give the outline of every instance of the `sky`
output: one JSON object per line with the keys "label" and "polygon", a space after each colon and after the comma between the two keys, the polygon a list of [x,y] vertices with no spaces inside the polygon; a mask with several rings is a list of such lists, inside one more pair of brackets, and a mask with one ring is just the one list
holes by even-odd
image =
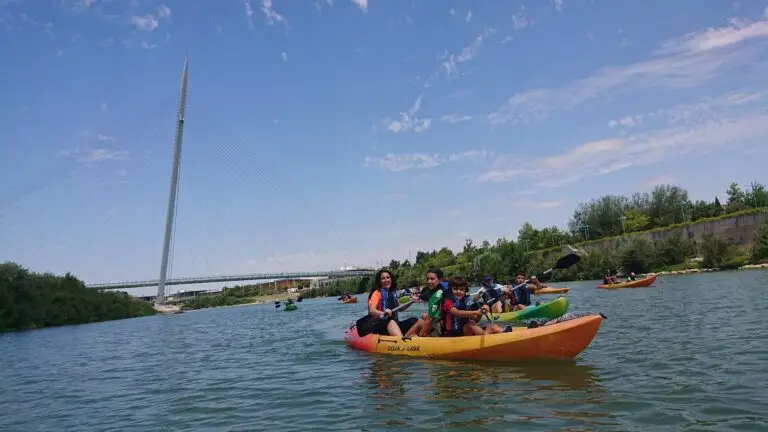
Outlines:
{"label": "sky", "polygon": [[576,204],[606,194],[632,194],[666,182],[686,187],[693,199],[723,199],[729,183],[765,182],[768,143],[768,1],[628,1],[584,0],[522,1],[326,0],[308,1],[0,0],[0,115],[0,261],[13,260],[35,271],[70,272],[89,283],[158,278],[181,72],[185,56],[189,55],[189,84],[171,277],[286,271],[330,270],[346,266],[373,266],[445,246],[459,250],[465,240],[515,239],[521,224],[564,227]]}

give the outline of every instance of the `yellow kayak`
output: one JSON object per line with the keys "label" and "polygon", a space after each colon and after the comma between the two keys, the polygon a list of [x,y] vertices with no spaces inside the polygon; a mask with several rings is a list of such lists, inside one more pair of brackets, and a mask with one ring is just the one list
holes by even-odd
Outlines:
{"label": "yellow kayak", "polygon": [[613,284],[602,284],[597,286],[597,288],[604,289],[632,288],[647,287],[653,284],[656,280],[656,275],[633,281],[630,281]]}
{"label": "yellow kayak", "polygon": [[542,359],[573,359],[588,347],[596,335],[603,318],[599,315],[591,315],[532,328],[515,328],[510,332],[487,335],[452,337],[423,337],[415,336],[409,339],[399,337],[370,334],[362,337],[358,335],[357,329],[354,325],[346,331],[344,338],[347,345],[352,348],[363,351],[389,355],[443,359],[494,360],[500,361]]}
{"label": "yellow kayak", "polygon": [[561,288],[547,287],[543,287],[545,288],[537,289],[534,294],[538,295],[543,294],[560,294],[567,293],[569,292],[569,288],[565,287]]}

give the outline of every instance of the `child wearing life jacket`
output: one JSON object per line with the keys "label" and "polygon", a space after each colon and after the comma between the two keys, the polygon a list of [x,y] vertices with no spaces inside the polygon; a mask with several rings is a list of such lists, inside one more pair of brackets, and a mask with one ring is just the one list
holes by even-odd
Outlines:
{"label": "child wearing life jacket", "polygon": [[497,325],[491,324],[485,330],[476,323],[482,318],[483,310],[488,311],[488,306],[484,305],[481,310],[470,310],[469,304],[469,298],[467,294],[469,287],[467,279],[462,276],[454,276],[447,281],[451,295],[444,299],[442,306],[443,318],[443,336],[453,337],[478,335],[500,333],[504,331]]}

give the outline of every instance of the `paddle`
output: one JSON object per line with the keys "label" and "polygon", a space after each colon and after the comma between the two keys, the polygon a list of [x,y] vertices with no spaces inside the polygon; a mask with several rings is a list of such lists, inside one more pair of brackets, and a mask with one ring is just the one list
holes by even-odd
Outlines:
{"label": "paddle", "polygon": [[[566,269],[578,263],[581,259],[581,255],[584,255],[584,252],[569,245],[563,247],[569,251],[569,252],[558,260],[553,267],[535,276],[540,281],[546,281],[551,279],[553,270],[559,270]],[[501,300],[504,294],[503,294],[485,303],[490,306]],[[527,284],[532,279],[528,279],[519,285]]]}

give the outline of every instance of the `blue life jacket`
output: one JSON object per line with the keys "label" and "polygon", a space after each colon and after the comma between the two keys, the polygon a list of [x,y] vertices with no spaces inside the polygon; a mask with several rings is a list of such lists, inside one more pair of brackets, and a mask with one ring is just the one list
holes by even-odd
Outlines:
{"label": "blue life jacket", "polygon": [[451,297],[452,295],[452,293],[450,289],[447,281],[441,281],[439,285],[440,285],[441,289],[443,289],[444,298]]}
{"label": "blue life jacket", "polygon": [[[379,310],[384,311],[387,309],[393,310],[398,306],[399,302],[398,294],[396,289],[388,290],[380,287],[379,291],[381,295],[381,298],[379,302]],[[398,312],[393,312],[392,318],[396,320],[398,319]]]}
{"label": "blue life jacket", "polygon": [[[444,326],[446,331],[454,332],[461,331],[465,324],[470,320],[467,318],[460,318],[453,315],[446,311],[444,322]],[[462,311],[469,310],[469,301],[468,296],[464,296],[463,300],[459,300],[452,296],[449,297],[451,300],[455,308]]]}
{"label": "blue life jacket", "polygon": [[519,304],[527,306],[531,304],[531,297],[529,289],[527,284],[520,284],[522,285],[513,286],[513,292],[515,299],[515,304]]}

